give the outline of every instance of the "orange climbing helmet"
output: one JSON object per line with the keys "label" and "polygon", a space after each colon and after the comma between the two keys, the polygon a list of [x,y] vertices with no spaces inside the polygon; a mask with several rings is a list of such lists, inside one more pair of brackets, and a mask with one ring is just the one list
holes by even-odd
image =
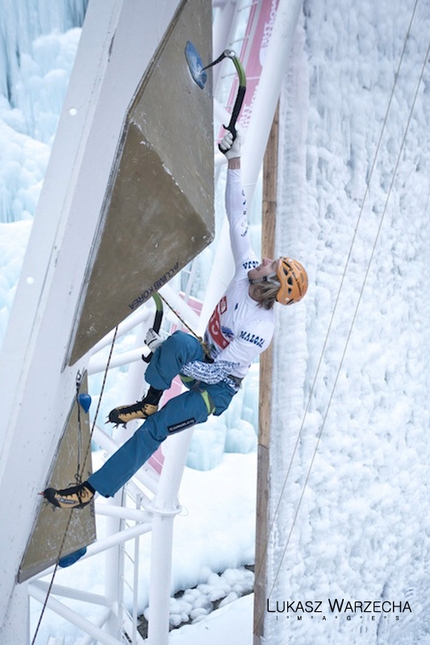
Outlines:
{"label": "orange climbing helmet", "polygon": [[278,262],[276,275],[280,283],[280,288],[276,296],[276,301],[283,305],[289,305],[299,301],[303,298],[307,291],[308,287],[308,278],[307,273],[302,264],[298,261],[288,257],[281,257]]}

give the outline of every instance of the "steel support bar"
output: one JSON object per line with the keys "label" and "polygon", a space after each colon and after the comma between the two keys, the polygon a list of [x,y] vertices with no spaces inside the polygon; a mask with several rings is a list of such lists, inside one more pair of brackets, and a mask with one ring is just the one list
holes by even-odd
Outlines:
{"label": "steel support bar", "polygon": [[[105,626],[105,631],[115,638],[121,638],[123,624],[122,615],[123,590],[122,579],[124,572],[123,563],[121,555],[121,551],[118,544],[115,544],[105,550],[105,573],[104,577],[106,597],[113,608],[117,608],[118,612],[110,616]],[[106,524],[107,540],[114,538],[121,533],[122,525],[121,520],[111,515],[107,519]],[[123,490],[120,490],[112,497],[106,501],[107,506],[115,509],[120,507],[123,500]]]}
{"label": "steel support bar", "polygon": [[[94,623],[97,627],[102,628],[110,617],[110,612],[107,612],[104,614],[97,620]],[[79,645],[94,645],[94,639],[91,635],[87,635],[80,640],[79,641]]]}
{"label": "steel support bar", "polygon": [[[175,310],[194,331],[197,327],[199,322],[199,317],[196,313],[178,294],[168,283],[159,290],[160,295],[164,298],[174,314]],[[168,316],[169,312],[167,309],[166,313]]]}
{"label": "steel support bar", "polygon": [[[176,311],[189,325],[192,329],[196,329],[199,323],[199,319],[194,311],[169,285],[165,285],[160,292],[172,308],[173,313]],[[104,371],[106,367],[106,356],[99,356],[100,350],[111,344],[114,336],[114,330],[103,338],[95,347],[88,366],[88,374],[90,375]],[[147,353],[148,349],[144,344],[142,347],[136,348],[127,352],[113,356],[110,363],[110,368],[127,365],[133,362],[140,361],[142,354]],[[143,308],[139,315],[135,314],[126,319],[118,328],[117,338],[125,333],[134,329],[137,325],[150,319],[150,309],[144,310]],[[220,113],[228,121],[229,117],[228,113],[219,105]]]}
{"label": "steel support bar", "polygon": [[46,594],[42,590],[31,584],[29,586],[29,593],[33,598],[46,606],[54,612],[92,637],[103,645],[122,645],[121,641],[108,635],[104,631],[63,604],[50,596],[46,600]]}
{"label": "steel support bar", "polygon": [[[118,326],[118,330],[116,334],[116,338],[120,338],[121,336],[135,328],[137,325],[150,320],[154,310],[155,309],[146,303],[140,307],[121,323]],[[92,350],[92,359],[100,351],[111,344],[115,333],[113,329],[112,331],[105,335],[99,342],[95,344]]]}
{"label": "steel support bar", "polygon": [[[84,560],[115,546],[151,531],[152,525],[149,521],[148,523],[143,523],[122,531],[98,541],[88,547],[86,554],[79,560]],[[36,575],[32,580],[40,578],[50,574],[54,571],[54,567],[50,567],[37,576]]]}
{"label": "steel support bar", "polygon": [[106,516],[115,517],[126,520],[131,520],[142,523],[151,521],[151,519],[146,511],[120,506],[107,505],[96,501],[95,508],[97,514]]}
{"label": "steel support bar", "polygon": [[57,584],[53,584],[51,588],[49,583],[41,580],[34,580],[31,584],[32,588],[37,588],[46,593],[50,589],[50,594],[57,596],[74,599],[93,604],[103,606],[110,607],[110,604],[105,596],[100,595]]}
{"label": "steel support bar", "polygon": [[[121,366],[130,364],[142,360],[142,354],[147,354],[149,351],[146,345],[135,349],[112,356],[109,367],[110,369]],[[104,372],[106,368],[106,356],[95,355],[89,360],[88,370],[88,374],[91,375],[98,373]]]}
{"label": "steel support bar", "polygon": [[174,515],[178,511],[177,496],[192,435],[193,429],[191,428],[169,438],[166,444],[165,460],[160,478],[158,489],[153,505],[158,510],[154,515],[152,529],[150,587],[149,626],[148,637],[148,645],[168,645],[172,555]]}
{"label": "steel support bar", "polygon": [[108,537],[98,541],[88,547],[87,552],[82,559],[85,559],[104,551],[114,546],[121,544],[138,536],[142,535],[151,531],[151,522],[146,523],[142,523],[128,529],[126,529]]}

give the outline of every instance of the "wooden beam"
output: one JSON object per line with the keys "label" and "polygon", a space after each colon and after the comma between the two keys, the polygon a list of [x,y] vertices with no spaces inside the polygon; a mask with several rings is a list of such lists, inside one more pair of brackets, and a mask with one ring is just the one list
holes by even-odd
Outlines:
{"label": "wooden beam", "polygon": [[[272,346],[262,354],[260,361],[259,420],[257,492],[256,529],[255,572],[254,597],[254,645],[261,645],[264,637],[264,622],[266,611],[267,586],[266,573],[266,565],[268,534],[269,473],[270,469],[269,449],[270,443],[271,411],[271,390],[273,374],[273,359]],[[263,165],[262,241],[262,257],[274,258],[275,252],[275,234],[276,222],[277,188],[279,105],[274,117],[265,154]]]}

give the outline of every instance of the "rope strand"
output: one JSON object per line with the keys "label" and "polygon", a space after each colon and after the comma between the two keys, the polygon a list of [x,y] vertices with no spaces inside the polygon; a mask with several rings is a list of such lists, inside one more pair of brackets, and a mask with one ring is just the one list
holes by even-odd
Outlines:
{"label": "rope strand", "polygon": [[186,329],[198,340],[202,347],[204,352],[208,356],[210,356],[210,352],[208,347],[201,336],[198,336],[197,334],[185,320],[181,316],[167,301],[158,291],[159,296],[162,300],[169,308],[175,315]]}

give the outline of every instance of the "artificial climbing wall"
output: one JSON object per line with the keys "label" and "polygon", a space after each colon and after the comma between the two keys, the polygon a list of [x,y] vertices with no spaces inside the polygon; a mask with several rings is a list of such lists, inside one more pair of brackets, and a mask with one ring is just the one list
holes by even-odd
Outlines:
{"label": "artificial climbing wall", "polygon": [[210,75],[203,90],[192,79],[184,54],[187,41],[191,41],[198,50],[204,63],[210,62],[212,54],[212,5],[204,0],[187,0],[182,2],[152,62],[146,70],[125,118],[123,131],[107,188],[99,225],[94,241],[81,294],[69,351],[69,364],[73,364],[109,331],[151,297],[152,293],[168,281],[212,241],[214,233],[213,198],[213,161],[214,157],[212,92]]}
{"label": "artificial climbing wall", "polygon": [[[64,561],[67,556],[80,551],[96,540],[95,517],[93,503],[77,511],[56,508],[41,497],[38,512],[18,572],[17,579],[20,583],[39,573],[55,563]],[[86,374],[81,381],[80,393],[74,398],[52,465],[51,471],[46,483],[46,487],[62,488],[70,484],[75,484],[77,475],[83,481],[92,473],[89,404],[83,397],[88,397],[88,386]]]}

